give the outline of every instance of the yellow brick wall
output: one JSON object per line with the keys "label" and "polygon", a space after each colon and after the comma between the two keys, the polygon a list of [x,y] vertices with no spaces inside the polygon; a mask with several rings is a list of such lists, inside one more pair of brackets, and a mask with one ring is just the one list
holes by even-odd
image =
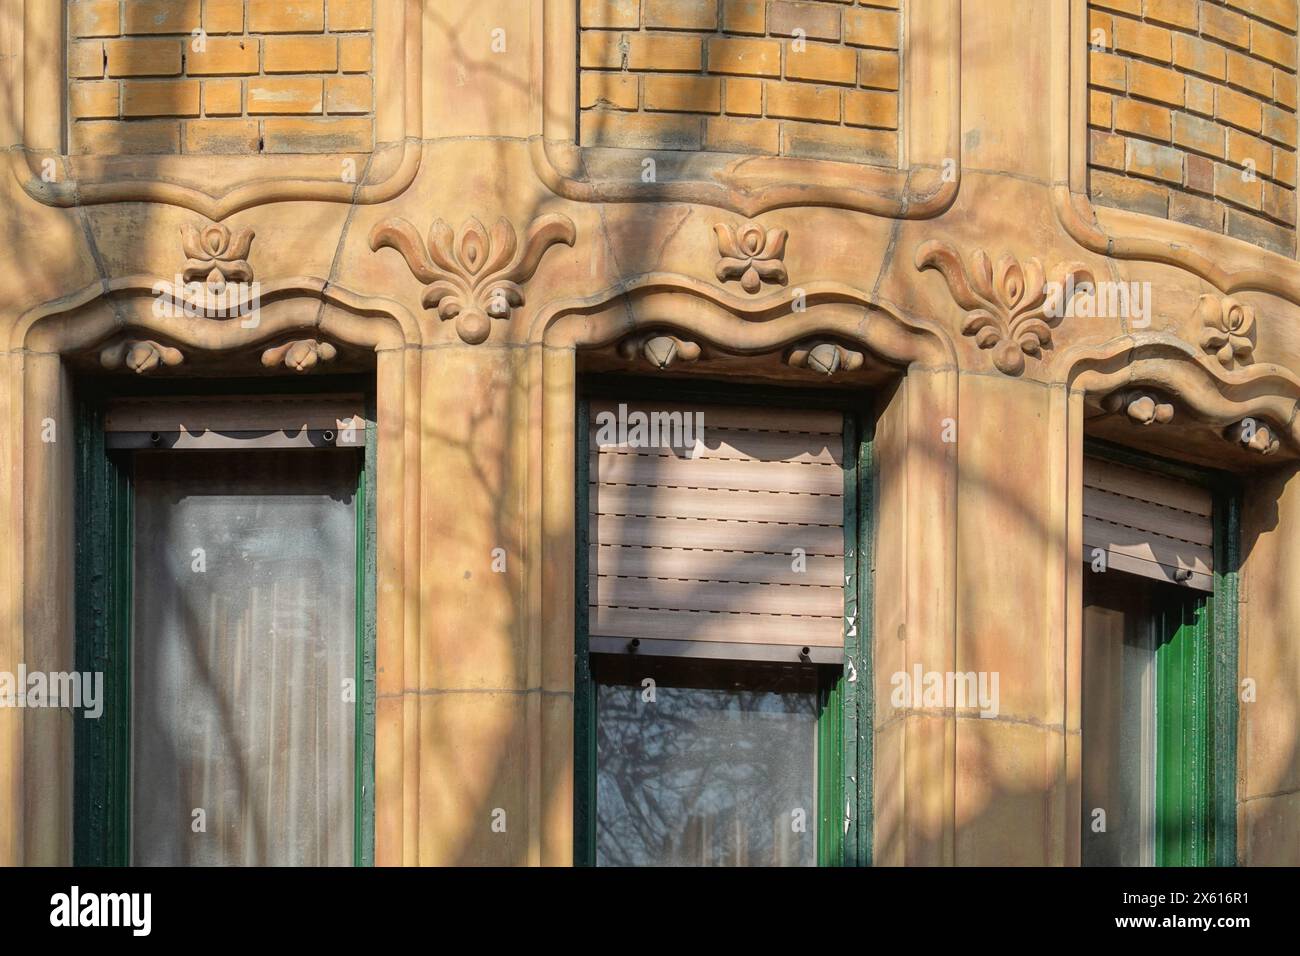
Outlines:
{"label": "yellow brick wall", "polygon": [[701,150],[795,156],[895,166],[898,153],[900,0],[576,0],[580,5],[580,97],[579,140],[582,145],[648,149]]}
{"label": "yellow brick wall", "polygon": [[1297,0],[1091,0],[1089,15],[1089,145],[1090,195],[1095,202],[1164,217],[1224,233],[1290,256],[1295,254],[1297,115]]}
{"label": "yellow brick wall", "polygon": [[373,0],[71,0],[67,14],[69,151],[74,154],[176,153],[263,153],[364,152],[373,148]]}

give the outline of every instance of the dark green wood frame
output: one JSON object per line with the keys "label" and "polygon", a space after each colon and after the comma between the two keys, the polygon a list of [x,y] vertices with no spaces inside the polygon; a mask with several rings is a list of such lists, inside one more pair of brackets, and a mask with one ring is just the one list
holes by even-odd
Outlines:
{"label": "dark green wood frame", "polygon": [[1236,865],[1236,778],[1238,702],[1237,698],[1241,484],[1232,474],[1177,463],[1104,442],[1087,440],[1084,449],[1087,455],[1165,475],[1203,486],[1213,494],[1214,590],[1208,597],[1194,592],[1160,624],[1161,634],[1170,637],[1157,651],[1157,784],[1156,865]]}
{"label": "dark green wood frame", "polygon": [[77,671],[103,671],[107,698],[99,720],[77,720],[74,725],[74,864],[80,866],[126,866],[130,860],[130,723],[133,490],[129,452],[110,452],[105,445],[104,414],[108,400],[129,395],[219,395],[344,392],[365,394],[366,427],[363,462],[357,485],[357,724],[355,736],[354,865],[374,865],[375,616],[375,501],[376,433],[373,389],[369,378],[323,376],[312,380],[308,389],[299,383],[263,380],[181,383],[84,381],[76,385],[75,515],[78,532],[75,544],[75,656]]}
{"label": "dark green wood frame", "polygon": [[588,559],[589,400],[595,398],[829,409],[844,413],[845,662],[842,668],[819,667],[818,772],[818,866],[870,866],[872,857],[873,693],[872,672],[872,536],[875,482],[872,449],[874,405],[871,395],[781,386],[759,386],[604,375],[581,378],[576,406],[576,602],[574,732],[574,862],[587,867],[595,863],[596,803],[596,744],[595,689],[589,652]]}

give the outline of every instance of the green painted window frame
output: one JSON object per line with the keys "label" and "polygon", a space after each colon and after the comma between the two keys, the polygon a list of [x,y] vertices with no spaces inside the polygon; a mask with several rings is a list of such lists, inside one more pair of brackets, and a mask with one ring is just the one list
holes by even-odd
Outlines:
{"label": "green painted window frame", "polygon": [[819,712],[817,727],[817,866],[870,866],[872,855],[872,721],[871,640],[872,524],[874,512],[873,397],[867,394],[775,386],[754,386],[713,382],[658,381],[623,375],[592,375],[580,379],[575,422],[576,470],[575,499],[576,609],[574,712],[574,863],[579,866],[594,866],[596,849],[596,696],[590,649],[588,556],[589,402],[595,398],[838,410],[844,414],[845,660],[841,668],[818,666]]}
{"label": "green painted window frame", "polygon": [[353,864],[368,867],[374,864],[375,613],[376,546],[375,487],[377,437],[373,387],[368,379],[320,377],[307,389],[288,383],[259,380],[211,384],[188,381],[182,384],[80,382],[75,391],[75,512],[77,532],[74,557],[75,655],[77,671],[104,671],[106,694],[104,712],[98,720],[77,719],[74,724],[74,788],[73,859],[76,866],[127,866],[130,862],[131,683],[133,530],[132,452],[110,451],[105,443],[104,418],[108,401],[127,396],[278,394],[342,392],[365,395],[366,430],[356,490],[356,658],[358,690],[355,743]]}
{"label": "green painted window frame", "polygon": [[1156,783],[1155,866],[1236,866],[1236,790],[1238,699],[1237,694],[1238,660],[1241,481],[1231,474],[1178,463],[1105,442],[1086,439],[1084,454],[1192,483],[1211,491],[1214,564],[1212,593],[1189,591],[1183,601],[1166,609],[1156,625],[1162,639],[1156,650]]}

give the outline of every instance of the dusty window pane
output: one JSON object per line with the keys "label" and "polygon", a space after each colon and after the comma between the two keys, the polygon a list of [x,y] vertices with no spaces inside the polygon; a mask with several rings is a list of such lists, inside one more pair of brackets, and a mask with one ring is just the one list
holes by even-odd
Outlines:
{"label": "dusty window pane", "polygon": [[[355,677],[355,457],[345,453],[298,451],[242,454],[173,452],[139,455],[135,481],[136,504],[133,663],[133,861],[138,864],[346,865],[352,862],[355,704],[344,700],[344,679]],[[207,832],[194,832],[192,824],[201,808]]]}
{"label": "dusty window pane", "polygon": [[[1082,862],[1086,865],[1121,866],[1152,865],[1154,845],[1155,767],[1155,629],[1152,592],[1160,586],[1143,579],[1120,573],[1095,574],[1085,570],[1084,651],[1082,700],[1083,768]],[[1099,832],[1098,810],[1104,811],[1105,832]]]}
{"label": "dusty window pane", "polygon": [[[605,865],[816,865],[816,678],[814,668],[760,667],[623,657],[601,659],[597,666],[597,864]],[[654,702],[646,701],[645,678],[654,680]]]}

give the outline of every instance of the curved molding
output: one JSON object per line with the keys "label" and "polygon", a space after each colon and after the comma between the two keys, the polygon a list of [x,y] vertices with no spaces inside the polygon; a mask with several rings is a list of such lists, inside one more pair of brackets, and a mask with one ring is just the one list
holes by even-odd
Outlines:
{"label": "curved molding", "polygon": [[[154,276],[136,275],[90,285],[66,297],[36,307],[21,315],[9,334],[10,349],[49,353],[67,353],[95,347],[116,335],[130,332],[160,338],[188,351],[216,353],[250,348],[300,333],[319,332],[339,342],[376,350],[393,349],[422,344],[420,323],[406,308],[391,300],[361,296],[314,277],[297,277],[261,284],[257,310],[246,319],[236,315],[221,320],[200,316],[156,314],[154,292],[158,280]],[[315,300],[321,307],[307,310],[300,307],[300,299]],[[252,304],[252,299],[246,297],[235,304]]]}
{"label": "curved molding", "polygon": [[[922,219],[938,216],[950,207],[959,193],[961,160],[960,86],[962,0],[929,0],[904,4],[899,137],[902,154],[898,169],[829,161],[689,151],[655,152],[576,146],[578,59],[577,3],[572,0],[542,0],[541,85],[536,123],[541,133],[530,138],[530,154],[537,177],[556,195],[577,202],[680,202],[718,207],[749,218],[771,210],[799,206],[828,206],[891,218]],[[657,182],[642,182],[642,163],[651,154],[660,168]],[[924,43],[910,44],[913,35],[926,38]]]}
{"label": "curved molding", "polygon": [[[249,179],[247,173],[231,173],[229,178],[243,183],[217,195],[161,178],[139,179],[142,170],[158,165],[158,158],[98,158],[102,168],[97,174],[79,178],[76,171],[79,157],[58,156],[21,150],[11,151],[9,161],[12,174],[27,195],[46,205],[63,208],[129,202],[163,204],[185,208],[218,222],[240,211],[269,203],[307,201],[371,205],[393,200],[410,186],[420,169],[422,154],[420,143],[415,139],[376,149],[376,155],[387,149],[398,150],[395,170],[381,181],[349,183],[339,178],[340,156],[295,156],[299,171],[304,163],[329,169],[328,179],[282,173]],[[55,163],[64,173],[63,180],[45,181],[41,165],[46,159]],[[163,165],[185,170],[175,161]],[[186,157],[162,157],[184,163]],[[360,157],[374,166],[371,155]],[[258,157],[244,162],[281,157]],[[209,161],[223,157],[203,157]]]}
{"label": "curved molding", "polygon": [[888,301],[834,281],[804,284],[803,308],[796,310],[796,300],[784,291],[756,297],[738,295],[688,276],[670,273],[652,273],[639,276],[589,297],[551,303],[534,314],[528,340],[556,348],[594,349],[603,347],[643,330],[666,330],[733,355],[756,355],[779,352],[804,342],[829,338],[856,345],[889,364],[902,367],[915,363],[936,367],[957,367],[956,350],[946,330],[937,322],[908,316]]}
{"label": "curved molding", "polygon": [[[1271,294],[1300,306],[1300,262],[1234,238],[1213,233],[1196,227],[1122,210],[1105,208],[1105,217],[1116,225],[1130,228],[1107,230],[1100,222],[1097,209],[1085,195],[1071,192],[1068,186],[1058,185],[1052,188],[1052,204],[1057,220],[1070,238],[1091,252],[1114,259],[1162,263],[1184,270],[1207,282],[1224,295],[1253,291]],[[1244,259],[1255,264],[1231,268],[1220,264]],[[1210,254],[1204,254],[1197,249],[1210,249]]]}
{"label": "curved molding", "polygon": [[[905,171],[819,160],[753,155],[709,154],[699,161],[694,153],[683,154],[680,161],[685,168],[707,166],[706,179],[680,179],[648,183],[640,182],[641,163],[647,152],[576,146],[571,140],[550,140],[533,136],[529,147],[534,169],[542,183],[557,196],[581,203],[682,203],[714,206],[749,218],[785,207],[825,206],[896,219],[927,219],[939,216],[955,203],[960,187],[960,168],[955,158],[952,166],[914,164]],[[592,151],[604,154],[609,159],[596,165],[621,169],[623,174],[594,177],[585,170],[593,165]]]}
{"label": "curved molding", "polygon": [[1233,371],[1225,370],[1214,357],[1201,353],[1177,337],[1164,333],[1126,335],[1099,346],[1077,347],[1061,357],[1069,389],[1104,396],[1119,392],[1157,393],[1170,399],[1197,419],[1222,430],[1236,426],[1248,419],[1266,422],[1289,441],[1292,450],[1300,452],[1300,377],[1280,366],[1269,364],[1253,365]]}

